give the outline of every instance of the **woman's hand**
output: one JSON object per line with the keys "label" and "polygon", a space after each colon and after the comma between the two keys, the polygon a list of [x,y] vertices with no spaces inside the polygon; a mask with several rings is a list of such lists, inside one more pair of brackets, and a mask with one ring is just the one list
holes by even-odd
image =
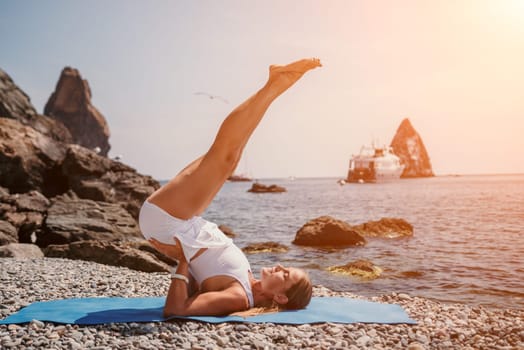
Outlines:
{"label": "woman's hand", "polygon": [[175,244],[166,244],[161,242],[151,237],[148,241],[156,250],[165,255],[181,262],[186,262],[186,259],[184,255],[180,241],[175,237]]}

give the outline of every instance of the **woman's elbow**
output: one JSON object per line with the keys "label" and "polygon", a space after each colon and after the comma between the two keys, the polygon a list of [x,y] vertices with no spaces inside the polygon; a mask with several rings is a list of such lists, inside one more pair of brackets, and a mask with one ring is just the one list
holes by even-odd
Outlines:
{"label": "woman's elbow", "polygon": [[172,313],[167,307],[164,307],[163,312],[163,316],[164,318],[168,318],[174,315]]}
{"label": "woman's elbow", "polygon": [[185,310],[181,308],[171,307],[165,306],[163,310],[163,317],[166,318],[174,316],[187,316],[187,312],[185,312]]}

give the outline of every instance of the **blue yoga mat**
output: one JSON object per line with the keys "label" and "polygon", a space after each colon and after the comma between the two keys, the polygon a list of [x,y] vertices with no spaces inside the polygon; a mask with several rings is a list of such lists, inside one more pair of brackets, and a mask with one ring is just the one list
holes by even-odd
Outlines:
{"label": "blue yoga mat", "polygon": [[283,311],[247,317],[233,316],[216,317],[212,316],[196,316],[163,318],[162,313],[165,297],[128,298],[112,297],[98,297],[96,298],[81,298],[36,302],[31,304],[3,320],[0,320],[0,324],[16,324],[29,322],[33,319],[57,323],[86,325],[129,322],[146,322],[165,321],[171,319],[181,319],[194,320],[211,323],[236,322],[270,323],[281,324],[298,324],[331,322],[332,323],[378,323],[395,324],[399,323],[416,324],[399,305],[378,303],[355,299],[339,297],[313,297],[310,304],[306,309],[290,311]]}

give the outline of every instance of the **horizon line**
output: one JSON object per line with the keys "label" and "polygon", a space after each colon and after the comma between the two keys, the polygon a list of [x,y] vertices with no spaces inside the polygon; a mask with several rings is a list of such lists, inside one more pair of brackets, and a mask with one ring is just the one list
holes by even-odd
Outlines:
{"label": "horizon line", "polygon": [[[524,175],[524,172],[518,172],[516,173],[457,173],[437,174],[433,176],[423,177],[418,177],[400,178],[399,180],[419,179],[439,177],[452,177],[475,176],[507,176]],[[253,177],[251,181],[245,181],[248,182],[253,182],[261,180],[288,180],[292,178],[295,179],[344,179],[342,176],[328,176],[295,176],[261,177]],[[171,179],[163,179],[161,180],[155,179],[156,181],[161,182],[166,182]],[[225,182],[230,182],[229,180]]]}

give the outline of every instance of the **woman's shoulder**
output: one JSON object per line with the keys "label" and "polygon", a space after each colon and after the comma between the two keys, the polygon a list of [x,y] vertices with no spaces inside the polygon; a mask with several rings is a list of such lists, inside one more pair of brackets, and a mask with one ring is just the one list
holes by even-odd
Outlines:
{"label": "woman's shoulder", "polygon": [[207,307],[211,309],[207,311],[215,312],[215,308],[221,310],[227,314],[243,311],[249,309],[250,307],[249,301],[242,287],[238,282],[231,283],[227,288],[217,290],[203,291],[199,293],[198,299],[206,300]]}
{"label": "woman's shoulder", "polygon": [[250,306],[249,300],[243,287],[238,281],[234,281],[229,287],[222,291],[226,293],[227,293],[231,296],[232,300],[235,300],[235,306],[237,306],[239,311],[245,310],[249,308]]}

